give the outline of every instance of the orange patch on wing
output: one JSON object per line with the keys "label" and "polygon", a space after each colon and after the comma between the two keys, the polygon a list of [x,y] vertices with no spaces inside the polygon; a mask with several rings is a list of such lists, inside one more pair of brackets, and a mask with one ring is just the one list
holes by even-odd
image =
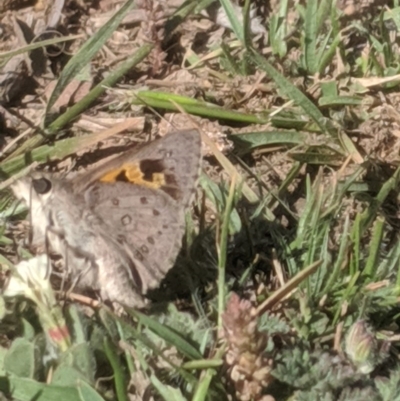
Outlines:
{"label": "orange patch on wing", "polygon": [[106,182],[111,183],[120,181],[123,182],[129,182],[134,184],[156,189],[160,188],[166,184],[165,176],[163,173],[155,172],[151,174],[151,177],[145,177],[145,175],[138,164],[124,164],[119,168],[111,171],[101,177],[100,180],[102,182]]}

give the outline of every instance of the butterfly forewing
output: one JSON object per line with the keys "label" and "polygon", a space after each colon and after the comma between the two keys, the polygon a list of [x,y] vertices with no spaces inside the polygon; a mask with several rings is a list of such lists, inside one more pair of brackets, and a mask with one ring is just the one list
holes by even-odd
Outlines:
{"label": "butterfly forewing", "polygon": [[201,149],[201,138],[199,132],[195,130],[174,132],[143,146],[138,149],[134,149],[121,154],[81,176],[76,177],[73,183],[77,191],[86,188],[94,182],[98,181],[106,183],[119,182],[124,182],[159,190],[164,192],[184,208],[190,203],[200,171]]}

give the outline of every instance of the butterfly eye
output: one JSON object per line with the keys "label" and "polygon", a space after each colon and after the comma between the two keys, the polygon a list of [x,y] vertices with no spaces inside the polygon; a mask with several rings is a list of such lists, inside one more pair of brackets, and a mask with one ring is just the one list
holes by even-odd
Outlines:
{"label": "butterfly eye", "polygon": [[42,178],[38,179],[33,179],[32,181],[32,185],[37,194],[45,194],[49,192],[51,190],[52,186],[51,181],[46,178]]}

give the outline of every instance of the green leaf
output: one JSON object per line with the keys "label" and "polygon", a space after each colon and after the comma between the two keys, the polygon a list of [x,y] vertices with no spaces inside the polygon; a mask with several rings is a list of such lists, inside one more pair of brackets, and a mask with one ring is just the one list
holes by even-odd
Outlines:
{"label": "green leaf", "polygon": [[35,348],[34,343],[23,338],[16,338],[13,342],[4,359],[4,369],[10,374],[23,378],[33,378],[35,371]]}
{"label": "green leaf", "polygon": [[54,373],[53,382],[55,384],[70,386],[76,385],[78,379],[87,381],[89,383],[93,384],[96,368],[96,362],[94,358],[93,351],[88,343],[81,343],[71,347],[65,352],[61,356],[59,364]]}
{"label": "green leaf", "polygon": [[90,385],[83,381],[81,382],[80,382],[78,386],[78,390],[79,396],[81,401],[105,401]]}
{"label": "green leaf", "polygon": [[10,377],[9,378],[1,377],[0,380],[0,392],[9,395],[19,401],[76,401],[80,400],[77,388],[48,385],[29,379]]}
{"label": "green leaf", "polygon": [[33,325],[33,322],[31,322],[24,318],[21,319],[22,333],[23,337],[30,342],[34,341],[36,333],[35,334],[35,329]]}
{"label": "green leaf", "polygon": [[77,370],[73,367],[65,364],[60,364],[54,372],[51,383],[53,385],[57,385],[65,387],[75,387],[79,381],[86,381],[82,373]]}

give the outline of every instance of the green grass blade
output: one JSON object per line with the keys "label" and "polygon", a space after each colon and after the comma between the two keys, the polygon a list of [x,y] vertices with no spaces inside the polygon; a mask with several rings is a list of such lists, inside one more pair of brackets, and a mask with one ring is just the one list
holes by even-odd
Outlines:
{"label": "green grass blade", "polygon": [[18,172],[23,168],[29,166],[33,162],[44,162],[51,158],[62,158],[74,152],[78,144],[80,138],[71,138],[58,141],[53,145],[43,145],[23,155],[19,155],[3,162],[0,165],[0,178],[3,179],[7,178]]}
{"label": "green grass blade", "polygon": [[190,370],[194,369],[195,370],[199,370],[211,368],[218,368],[222,366],[224,362],[224,360],[220,358],[221,359],[206,359],[191,361],[185,363],[181,366],[185,369]]}
{"label": "green grass blade", "polygon": [[225,290],[226,286],[225,275],[227,253],[227,249],[229,232],[229,226],[231,214],[233,206],[234,199],[236,187],[236,180],[234,177],[231,182],[229,193],[224,212],[221,230],[219,236],[217,234],[217,238],[219,237],[219,243],[217,243],[218,263],[218,330],[222,330],[222,316],[224,312],[225,308]]}
{"label": "green grass blade", "polygon": [[168,19],[165,25],[165,39],[170,38],[174,31],[179,25],[185,19],[195,10],[196,14],[201,11],[196,9],[199,7],[200,9],[198,2],[193,0],[187,0],[177,8],[177,9]]}
{"label": "green grass blade", "polygon": [[231,49],[226,44],[222,43],[221,46],[221,50],[222,54],[225,58],[224,61],[229,65],[225,68],[231,69],[229,70],[233,72],[233,75],[241,75],[241,72],[240,67],[237,62],[235,58],[231,53]]}
{"label": "green grass blade", "polygon": [[59,37],[53,38],[41,41],[31,43],[25,46],[19,48],[15,50],[11,50],[6,52],[0,52],[0,61],[3,60],[8,59],[17,55],[32,51],[33,50],[56,44],[74,40],[83,36],[81,35],[69,35],[71,36]]}
{"label": "green grass blade", "polygon": [[305,48],[305,62],[308,73],[312,75],[317,71],[317,54],[316,49],[317,33],[317,14],[318,0],[308,0],[306,4],[305,24],[304,28],[305,34],[304,42]]}
{"label": "green grass blade", "polygon": [[153,44],[145,44],[140,48],[130,57],[123,62],[119,67],[119,68],[112,72],[89,92],[86,96],[73,106],[69,108],[66,112],[49,125],[48,130],[50,134],[57,132],[78,115],[86,109],[101,95],[110,87],[113,87],[118,81],[118,80],[148,56],[153,48]]}
{"label": "green grass blade", "polygon": [[354,221],[351,233],[351,239],[353,242],[353,249],[349,272],[351,276],[356,275],[360,270],[360,262],[361,238],[362,234],[361,229],[361,214],[357,214],[355,221]]}
{"label": "green grass blade", "polygon": [[363,100],[361,97],[351,96],[324,96],[319,99],[318,104],[322,107],[328,107],[347,106],[345,105],[352,106],[357,106],[362,104]]}
{"label": "green grass blade", "polygon": [[201,359],[202,357],[199,351],[188,342],[180,335],[172,329],[141,313],[133,310],[129,312],[136,317],[139,321],[141,323],[145,325],[152,331],[160,337],[170,344],[174,345],[180,352],[186,356],[191,359]]}
{"label": "green grass blade", "polygon": [[249,0],[245,0],[245,3],[243,9],[243,24],[244,44],[247,49],[251,46],[251,24],[250,13],[251,1]]}
{"label": "green grass blade", "polygon": [[377,195],[373,200],[370,205],[360,216],[360,230],[362,234],[370,227],[375,218],[378,211],[382,204],[386,199],[389,195],[392,190],[396,190],[400,182],[400,166],[390,179],[386,181]]}
{"label": "green grass blade", "polygon": [[322,48],[321,49],[321,53],[319,58],[318,67],[318,73],[322,75],[324,72],[326,68],[332,61],[336,53],[336,51],[338,47],[342,40],[342,36],[339,32],[335,37],[330,45],[328,47],[328,44]]}
{"label": "green grass blade", "polygon": [[45,115],[45,127],[52,107],[68,84],[69,84],[90,61],[102,47],[119,25],[126,14],[132,7],[134,3],[134,0],[127,0],[126,2],[103,27],[90,38],[69,61],[63,70],[53,91],[47,104]]}
{"label": "green grass blade", "polygon": [[210,118],[216,118],[224,120],[228,120],[237,121],[245,123],[257,123],[261,124],[266,123],[268,119],[254,115],[239,112],[231,110],[227,110],[211,103],[201,101],[184,96],[163,92],[139,91],[132,100],[132,104],[143,104],[152,107],[175,111],[180,111],[180,107],[186,112],[190,114],[198,115]]}
{"label": "green grass blade", "polygon": [[349,244],[349,216],[346,216],[344,226],[342,232],[340,245],[338,253],[331,273],[326,284],[321,293],[322,294],[327,294],[333,287],[337,282],[345,259]]}
{"label": "green grass blade", "polygon": [[212,369],[208,369],[205,373],[201,378],[193,396],[191,400],[194,401],[204,401],[206,400],[209,393],[209,390],[212,379],[216,374],[216,371]]}
{"label": "green grass blade", "polygon": [[[145,44],[119,66],[116,70],[111,72],[85,96],[77,103],[69,108],[69,109],[49,125],[47,132],[50,135],[56,134],[61,129],[85,110],[105,92],[109,87],[113,87],[119,79],[127,73],[133,67],[142,61],[150,53],[153,48],[152,44]],[[36,135],[27,141],[12,154],[13,157],[21,154],[29,150],[34,149],[44,141],[44,137],[41,135]]]}
{"label": "green grass blade", "polygon": [[378,265],[378,259],[380,250],[382,247],[383,229],[386,221],[382,218],[377,218],[374,227],[372,237],[369,248],[369,253],[366,265],[363,274],[373,280],[375,279],[376,268]]}
{"label": "green grass blade", "polygon": [[329,17],[330,11],[331,13],[332,4],[332,0],[322,0],[319,5],[316,17],[317,23],[316,30],[317,28],[317,33],[319,33]]}
{"label": "green grass blade", "polygon": [[397,292],[400,293],[400,269],[398,269],[398,263],[398,262],[400,258],[400,245],[398,245],[397,248],[397,255],[398,255],[397,259],[398,260],[394,259],[397,263],[396,264],[397,270],[398,270],[396,280],[396,287],[398,288]]}
{"label": "green grass blade", "polygon": [[284,144],[302,145],[309,139],[309,135],[307,133],[292,131],[267,131],[265,132],[248,132],[243,134],[239,134],[231,135],[230,138],[234,143],[237,149],[242,152],[246,153],[259,147],[267,146],[271,145]]}
{"label": "green grass blade", "polygon": [[[129,338],[130,341],[134,340],[142,346],[150,350],[158,357],[159,357],[177,371],[188,383],[193,384],[197,382],[197,380],[194,375],[178,366],[175,361],[168,357],[154,342],[150,340],[148,336],[141,332],[132,322],[128,323],[120,318],[116,317],[112,312],[102,309],[101,312],[101,318],[112,338],[116,340],[120,338],[120,334],[116,334],[114,328],[115,321],[117,321],[122,331],[124,332],[122,338]],[[167,341],[172,331],[172,336],[176,336],[172,329],[159,323],[148,317],[132,310],[126,311],[136,316],[140,318],[139,322],[146,326],[157,335],[168,343],[172,344],[174,343]],[[191,357],[184,353],[180,347],[179,349],[181,336],[178,335],[177,350],[181,352],[189,358]],[[140,360],[142,369],[147,369],[149,364],[144,360]],[[189,344],[189,350],[194,348]],[[110,319],[110,323],[106,322]],[[146,321],[143,317],[147,318]]]}
{"label": "green grass blade", "polygon": [[260,55],[253,49],[251,48],[250,57],[254,64],[267,73],[275,82],[279,88],[288,98],[292,100],[305,111],[306,114],[318,125],[322,132],[326,132],[330,133],[331,130],[328,129],[326,119],[317,107],[295,86],[275,69],[264,57]]}
{"label": "green grass blade", "polygon": [[342,160],[336,155],[325,154],[308,152],[306,153],[293,153],[295,152],[289,154],[293,159],[299,162],[307,164],[324,165],[339,166],[342,164]]}
{"label": "green grass blade", "polygon": [[115,390],[117,395],[117,401],[130,401],[126,392],[127,388],[127,385],[120,361],[116,351],[113,346],[110,342],[109,338],[106,336],[103,342],[103,348],[112,368],[115,386]]}
{"label": "green grass blade", "polygon": [[178,401],[187,401],[187,399],[183,396],[181,391],[168,385],[167,385],[158,379],[156,375],[152,374],[150,378],[151,382],[154,387],[165,401],[171,401],[169,400]]}
{"label": "green grass blade", "polygon": [[396,286],[400,285],[399,284],[399,279],[400,269],[396,268],[399,265],[400,255],[400,240],[395,245],[390,251],[386,259],[380,264],[378,272],[379,276],[378,279],[383,279],[393,272],[396,272],[397,279],[396,280]]}
{"label": "green grass blade", "polygon": [[96,133],[74,138],[69,138],[57,141],[52,145],[44,145],[25,153],[4,161],[0,165],[0,179],[4,179],[16,173],[23,168],[29,166],[33,161],[44,162],[51,158],[61,159],[70,154],[87,147],[92,146],[102,140],[104,140],[132,126],[136,119],[128,119],[121,123],[120,123],[109,129]]}
{"label": "green grass blade", "polygon": [[233,4],[230,0],[219,0],[224,10],[232,28],[237,38],[241,41],[243,45],[245,45],[244,38],[244,29],[237,16]]}
{"label": "green grass blade", "polygon": [[277,13],[271,16],[269,26],[269,32],[270,42],[273,54],[277,54],[280,57],[284,57],[287,52],[287,43],[285,39],[287,32],[287,22],[288,4],[288,0],[284,0],[279,2],[279,9]]}

